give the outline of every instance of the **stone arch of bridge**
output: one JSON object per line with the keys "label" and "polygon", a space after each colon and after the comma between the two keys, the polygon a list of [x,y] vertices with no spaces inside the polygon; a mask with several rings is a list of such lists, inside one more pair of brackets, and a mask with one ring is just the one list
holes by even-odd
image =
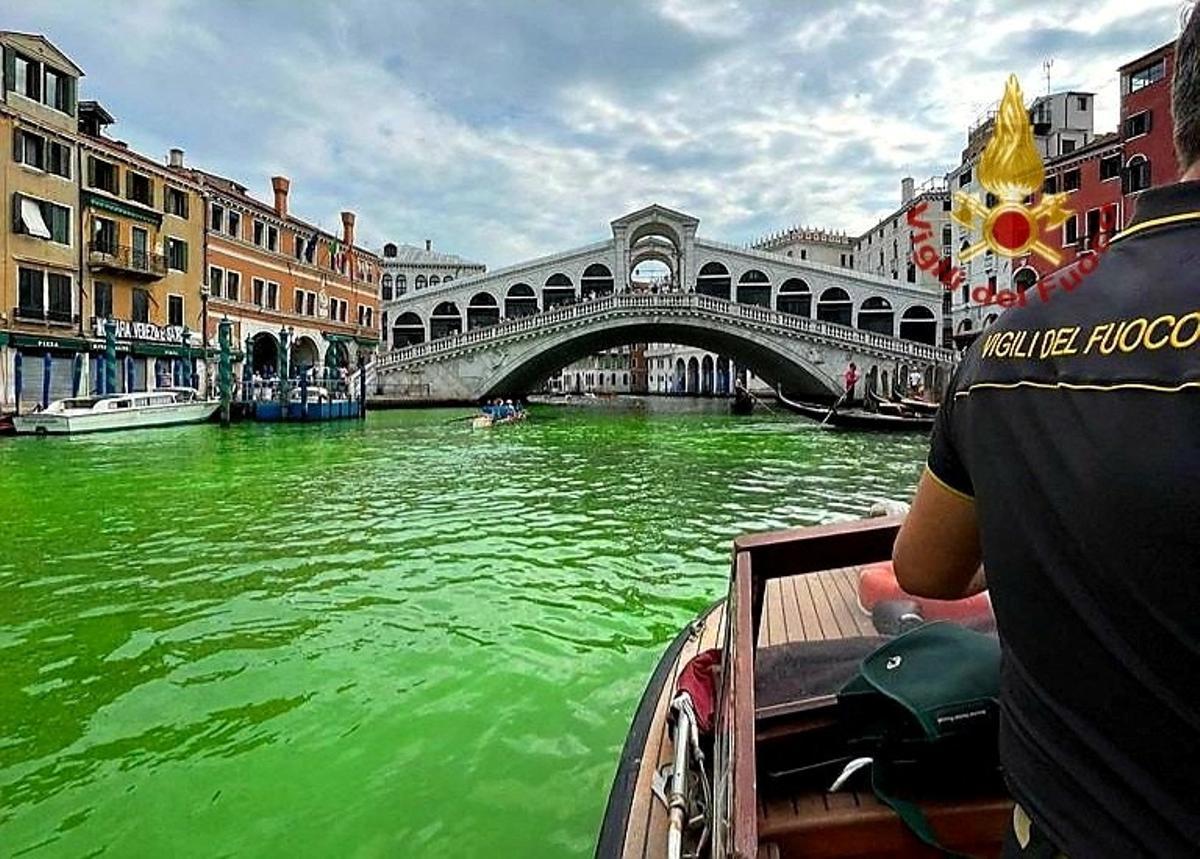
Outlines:
{"label": "stone arch of bridge", "polygon": [[649,321],[644,319],[614,318],[590,326],[564,329],[542,340],[534,341],[499,367],[483,382],[481,396],[523,396],[553,373],[570,364],[600,351],[638,343],[663,342],[692,347],[730,358],[740,366],[748,367],[756,376],[782,386],[790,392],[821,397],[835,396],[842,391],[838,367],[820,362],[818,350],[808,346],[776,341],[754,330],[730,326],[715,327],[684,318]]}

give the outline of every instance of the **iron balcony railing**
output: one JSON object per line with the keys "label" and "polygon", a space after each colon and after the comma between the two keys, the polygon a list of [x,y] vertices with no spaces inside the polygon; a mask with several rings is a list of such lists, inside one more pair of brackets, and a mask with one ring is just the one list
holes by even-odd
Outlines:
{"label": "iron balcony railing", "polygon": [[573,304],[403,348],[380,357],[372,366],[375,371],[414,361],[464,350],[530,332],[542,330],[592,317],[601,317],[617,312],[663,311],[668,313],[691,312],[737,324],[764,327],[823,339],[842,345],[873,350],[886,355],[931,363],[951,364],[956,361],[955,351],[821,320],[794,315],[755,305],[742,304],[697,293],[681,293],[635,294],[623,293]]}
{"label": "iron balcony railing", "polygon": [[100,241],[91,241],[89,245],[89,261],[93,265],[154,277],[164,277],[167,269],[165,256],[129,246]]}

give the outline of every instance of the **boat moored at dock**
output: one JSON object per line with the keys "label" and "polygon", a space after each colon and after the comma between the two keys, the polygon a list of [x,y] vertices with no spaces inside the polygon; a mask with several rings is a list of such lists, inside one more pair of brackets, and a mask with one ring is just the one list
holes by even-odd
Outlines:
{"label": "boat moored at dock", "polygon": [[53,402],[43,410],[13,417],[13,424],[17,434],[72,434],[163,426],[202,422],[211,418],[219,407],[219,401],[204,398],[192,388],[165,388],[153,391],[86,397],[72,397]]}

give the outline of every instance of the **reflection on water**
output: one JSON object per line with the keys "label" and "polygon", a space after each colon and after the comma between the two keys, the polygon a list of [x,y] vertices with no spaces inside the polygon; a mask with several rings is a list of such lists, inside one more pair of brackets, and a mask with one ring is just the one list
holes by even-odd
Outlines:
{"label": "reflection on water", "polygon": [[732,418],[716,405],[627,403],[619,407],[537,408],[527,424],[476,432],[447,410],[371,414],[366,424],[176,428],[67,439],[0,440],[0,844],[4,853],[26,856],[545,855],[589,855],[629,718],[659,652],[682,624],[724,590],[730,538],[741,532],[859,516],[878,498],[908,496],[923,461],[923,438],[849,435],[783,417]]}

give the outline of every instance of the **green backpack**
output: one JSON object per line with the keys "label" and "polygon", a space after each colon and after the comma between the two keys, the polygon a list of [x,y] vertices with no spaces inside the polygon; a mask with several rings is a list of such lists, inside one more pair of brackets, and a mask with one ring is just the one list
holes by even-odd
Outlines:
{"label": "green backpack", "polygon": [[877,797],[891,807],[922,842],[950,854],[937,840],[919,806],[906,796],[961,796],[965,793],[1002,790],[997,749],[1001,650],[997,638],[948,623],[927,623],[884,644],[862,660],[857,674],[840,690],[837,703],[852,739],[848,750],[857,757],[847,765],[831,789],[835,790],[858,770],[870,767],[872,788]]}

